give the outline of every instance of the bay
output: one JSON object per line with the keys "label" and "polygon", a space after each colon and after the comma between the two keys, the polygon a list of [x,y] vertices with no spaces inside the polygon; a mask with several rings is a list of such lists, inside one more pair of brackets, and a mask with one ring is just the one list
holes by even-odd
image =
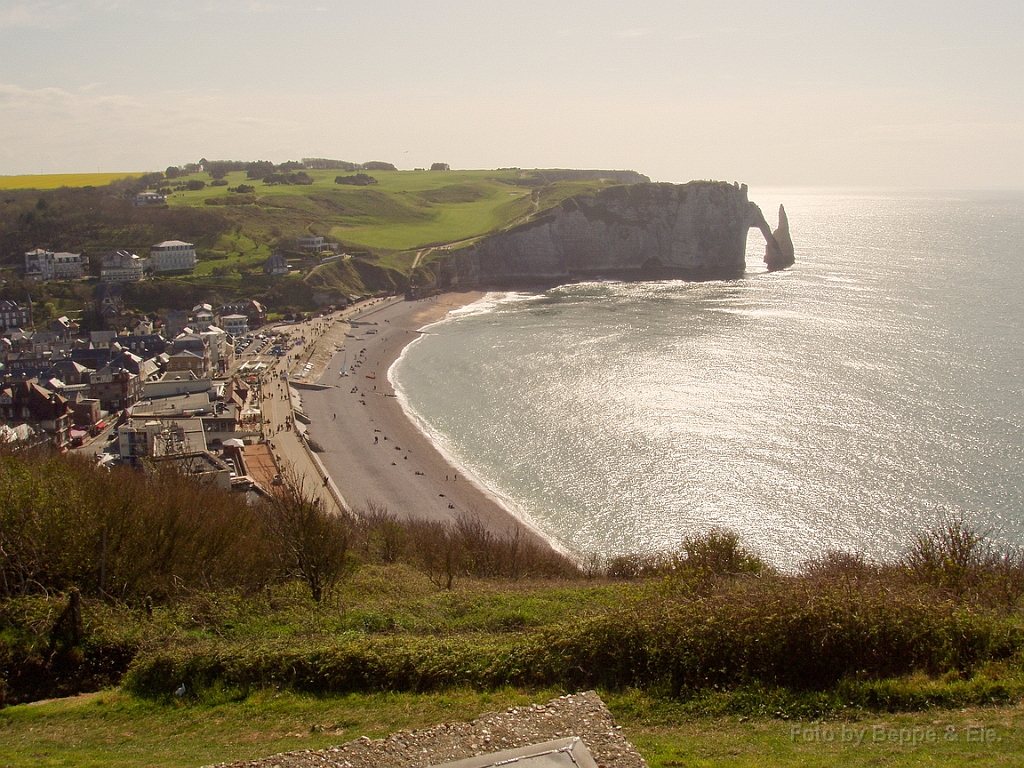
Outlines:
{"label": "bay", "polygon": [[787,206],[798,262],[789,270],[767,274],[762,263],[764,245],[755,229],[748,240],[746,277],[735,281],[572,284],[541,293],[497,293],[435,325],[405,352],[390,373],[406,409],[450,456],[517,512],[571,552],[609,555],[671,549],[685,536],[717,526],[732,529],[770,561],[789,569],[830,547],[880,558],[899,554],[919,531],[956,516],[1009,545],[1024,541],[1024,428],[1024,194],[1013,192],[887,192],[751,189],[771,222],[780,202]]}

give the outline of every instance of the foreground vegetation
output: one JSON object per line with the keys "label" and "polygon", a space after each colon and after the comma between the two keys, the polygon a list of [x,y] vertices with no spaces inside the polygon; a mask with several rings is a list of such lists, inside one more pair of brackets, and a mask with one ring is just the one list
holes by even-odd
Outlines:
{"label": "foreground vegetation", "polygon": [[[138,729],[168,736],[175,723],[203,720],[211,742],[223,741],[233,758],[252,727],[237,722],[257,709],[279,722],[252,749],[262,752],[318,744],[501,708],[506,701],[541,700],[559,692],[598,688],[654,765],[701,759],[731,742],[754,763],[766,754],[868,762],[882,753],[895,762],[921,748],[953,765],[964,754],[1010,754],[1018,748],[1013,733],[1024,686],[1020,600],[1024,590],[1024,567],[1018,554],[998,551],[957,520],[919,537],[899,561],[877,565],[845,553],[827,553],[796,574],[777,573],[727,531],[714,531],[683,541],[675,552],[576,563],[512,535],[495,537],[469,517],[450,525],[403,522],[386,510],[369,509],[350,519],[325,516],[292,480],[280,497],[257,507],[170,475],[100,471],[66,456],[6,452],[0,460],[0,699],[9,705],[119,685],[121,689],[75,703],[8,707],[0,716],[8,750],[50,751],[32,724],[59,717],[83,749],[72,762],[88,765],[90,751],[123,742],[125,765],[135,759]],[[786,724],[963,722],[999,719],[1001,740],[990,744],[876,744],[865,752],[792,738]],[[715,743],[679,741],[679,723],[697,720],[718,734]],[[226,752],[196,751],[183,764],[222,759]],[[82,734],[103,719],[111,725],[93,738]],[[968,708],[971,717],[935,713]]]}
{"label": "foreground vegetation", "polygon": [[[399,730],[430,727],[439,723],[472,719],[483,713],[546,701],[562,692],[556,689],[502,689],[494,691],[457,690],[433,694],[390,693],[313,696],[283,691],[259,690],[244,698],[189,700],[166,704],[111,691],[76,698],[0,710],[0,765],[38,766],[194,766],[258,758],[286,751],[325,748],[364,736],[380,738]],[[839,720],[821,720],[696,715],[674,704],[636,692],[600,692],[627,737],[653,768],[720,765],[755,766],[972,766],[1019,765],[1024,711],[1020,707],[975,708],[894,714],[859,713]],[[847,733],[864,733],[860,741],[842,740],[844,726]]]}

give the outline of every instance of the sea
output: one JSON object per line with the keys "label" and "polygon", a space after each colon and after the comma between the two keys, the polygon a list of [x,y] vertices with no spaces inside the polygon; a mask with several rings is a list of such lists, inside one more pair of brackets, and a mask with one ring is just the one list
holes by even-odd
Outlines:
{"label": "sea", "polygon": [[470,476],[566,551],[604,556],[674,550],[684,538],[715,528],[729,528],[770,563],[791,571],[828,550],[855,552],[877,561],[896,559],[919,535],[951,520],[965,522],[1003,546],[1024,545],[1024,192],[989,192],[751,189],[750,196],[774,223],[779,204],[785,204],[798,261],[786,271],[766,272],[763,240],[756,229],[748,235],[746,276],[729,281],[585,282],[541,292],[493,293],[426,329],[389,371],[403,406],[439,447]]}

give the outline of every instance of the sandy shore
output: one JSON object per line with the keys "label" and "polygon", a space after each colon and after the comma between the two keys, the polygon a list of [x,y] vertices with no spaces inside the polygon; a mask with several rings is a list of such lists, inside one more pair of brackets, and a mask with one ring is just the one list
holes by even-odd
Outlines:
{"label": "sandy shore", "polygon": [[[339,323],[335,332],[319,342],[340,347],[317,381],[329,389],[301,391],[303,409],[310,418],[309,435],[325,449],[318,457],[348,505],[357,510],[376,506],[404,518],[451,521],[466,513],[474,515],[491,531],[502,534],[520,527],[535,540],[545,541],[537,532],[525,527],[506,507],[483,489],[463,477],[404,413],[386,374],[407,344],[418,337],[421,327],[444,318],[448,312],[482,298],[483,292],[452,293],[417,301],[398,301],[373,308],[356,318],[348,329]],[[346,376],[339,375],[347,364]]]}

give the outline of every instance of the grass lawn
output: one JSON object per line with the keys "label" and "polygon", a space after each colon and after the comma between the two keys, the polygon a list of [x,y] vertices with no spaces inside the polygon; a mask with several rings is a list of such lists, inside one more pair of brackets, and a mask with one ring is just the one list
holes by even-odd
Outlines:
{"label": "grass lawn", "polygon": [[[379,183],[373,186],[356,187],[334,184],[336,175],[350,175],[340,171],[308,171],[315,184],[302,186],[268,185],[248,179],[243,171],[227,175],[228,186],[174,192],[168,199],[169,206],[207,206],[207,202],[245,199],[227,190],[243,183],[255,187],[256,205],[215,205],[217,210],[238,221],[247,232],[254,228],[246,225],[247,219],[261,219],[261,226],[273,226],[281,234],[292,236],[312,233],[321,234],[345,246],[368,248],[378,252],[400,252],[477,237],[516,221],[533,210],[530,188],[511,184],[518,172],[482,170],[478,171],[383,171],[370,173]],[[600,186],[599,182],[575,183],[568,186],[573,192]],[[193,174],[190,178],[211,181],[207,174]]]}
{"label": "grass lawn", "polygon": [[224,270],[236,266],[252,269],[261,268],[263,263],[271,254],[271,248],[265,243],[257,243],[245,235],[235,232],[222,234],[211,253],[212,257],[199,261],[194,272],[195,276],[207,276],[216,274],[215,270]]}
{"label": "grass lawn", "polygon": [[681,706],[635,693],[611,694],[604,698],[618,722],[652,768],[701,768],[720,765],[748,767],[769,765],[784,768],[802,766],[977,766],[1020,765],[1024,751],[1024,707],[1018,706],[948,710],[939,709],[899,714],[859,712],[846,719],[828,720],[696,716]]}
{"label": "grass lawn", "polygon": [[[438,723],[473,719],[481,714],[533,702],[542,703],[562,693],[556,690],[528,691],[505,689],[493,692],[458,691],[440,694],[382,694],[315,697],[286,692],[260,691],[242,700],[151,702],[137,699],[115,690],[73,698],[0,710],[0,766],[192,766],[257,758],[285,751],[323,748],[366,736],[377,738],[398,730],[428,727]],[[1024,710],[1021,706],[889,715],[864,714],[858,719],[809,723],[777,719],[701,718],[635,693],[601,693],[626,735],[653,768],[693,768],[725,764],[740,766],[996,766],[1021,764]]]}
{"label": "grass lawn", "polygon": [[285,751],[323,748],[366,736],[377,738],[397,730],[426,727],[447,721],[471,719],[483,713],[555,697],[557,690],[530,694],[509,689],[492,693],[456,692],[427,696],[408,694],[354,695],[322,698],[269,691],[258,692],[241,701],[202,703],[187,701],[167,704],[143,701],[112,690],[85,696],[0,710],[0,766],[195,766],[262,757]]}

